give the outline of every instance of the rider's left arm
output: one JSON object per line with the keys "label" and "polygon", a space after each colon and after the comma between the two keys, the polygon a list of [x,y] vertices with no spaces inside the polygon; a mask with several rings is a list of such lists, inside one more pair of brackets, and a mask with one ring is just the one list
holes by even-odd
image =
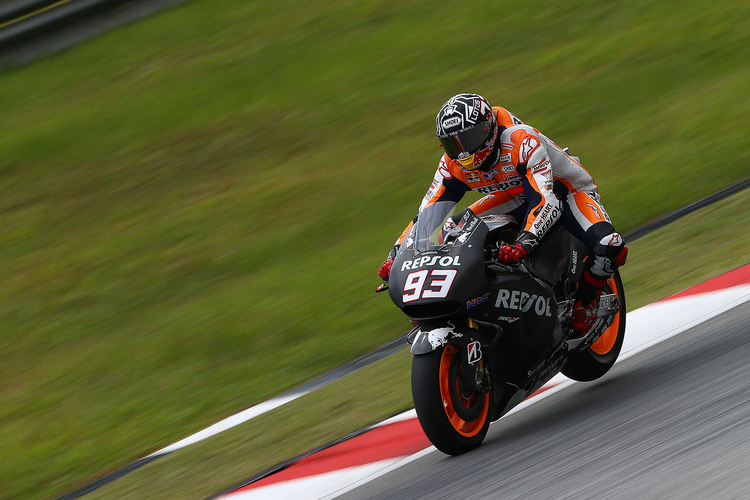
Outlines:
{"label": "rider's left arm", "polygon": [[553,191],[553,173],[549,156],[544,146],[538,137],[529,134],[521,141],[518,171],[523,177],[524,191],[529,207],[524,224],[523,231],[532,235],[538,239],[542,237],[562,215],[562,204]]}

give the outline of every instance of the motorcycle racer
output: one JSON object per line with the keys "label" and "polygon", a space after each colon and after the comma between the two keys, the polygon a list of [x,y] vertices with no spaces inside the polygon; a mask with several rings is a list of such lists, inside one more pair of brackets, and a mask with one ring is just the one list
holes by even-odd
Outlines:
{"label": "motorcycle racer", "polygon": [[[574,303],[572,326],[575,332],[583,336],[594,323],[602,289],[617,267],[624,265],[628,251],[621,236],[615,229],[601,202],[597,187],[591,176],[581,165],[577,157],[571,156],[538,130],[526,124],[503,107],[492,107],[485,98],[476,94],[462,93],[454,96],[444,103],[436,117],[436,132],[444,151],[431,184],[420,205],[419,212],[438,201],[458,202],[469,190],[485,195],[469,207],[476,215],[509,214],[519,221],[521,229],[515,243],[499,248],[498,258],[504,265],[526,258],[536,247],[552,225],[560,221],[566,229],[585,244],[589,251]],[[379,269],[380,278],[387,281],[396,252],[414,222],[416,217],[397,240],[387,259]]]}

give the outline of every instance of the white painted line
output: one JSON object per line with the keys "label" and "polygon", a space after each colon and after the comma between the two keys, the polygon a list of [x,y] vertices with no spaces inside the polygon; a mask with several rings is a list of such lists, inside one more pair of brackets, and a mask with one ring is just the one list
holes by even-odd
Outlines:
{"label": "white painted line", "polygon": [[387,464],[380,462],[381,466],[378,470],[372,471],[357,471],[358,467],[349,468],[349,473],[351,477],[350,481],[338,483],[344,486],[335,491],[331,491],[330,484],[327,495],[319,498],[326,500],[330,500],[369,482],[387,473],[397,469],[428,454],[438,450],[434,446],[430,446],[422,450],[409,456],[397,458],[394,462]]}
{"label": "white painted line", "polygon": [[750,285],[742,285],[720,290],[656,302],[638,309],[627,315],[625,341],[620,359],[625,359],[652,346],[677,335],[743,303],[750,300]]}
{"label": "white painted line", "polygon": [[266,401],[224,419],[197,433],[164,448],[148,456],[149,457],[166,454],[185,447],[208,438],[236,426],[296,399],[310,392],[310,391],[290,395],[285,397],[277,397]]}
{"label": "white painted line", "polygon": [[[314,500],[324,498],[332,493],[332,485],[341,484],[349,484],[357,478],[365,478],[374,473],[400,462],[401,458],[393,458],[359,466],[337,470],[330,473],[289,480],[285,482],[272,484],[256,490],[243,491],[229,495],[234,499],[256,499],[261,498],[265,499],[274,498],[278,499],[291,498],[298,500]],[[257,495],[262,488],[262,495]]]}

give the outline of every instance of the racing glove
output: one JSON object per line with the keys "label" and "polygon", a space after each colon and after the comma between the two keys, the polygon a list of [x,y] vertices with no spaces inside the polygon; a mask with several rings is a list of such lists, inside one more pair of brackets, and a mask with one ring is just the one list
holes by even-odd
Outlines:
{"label": "racing glove", "polygon": [[389,279],[390,271],[394,261],[395,257],[400,245],[395,245],[390,251],[386,260],[380,267],[378,273],[379,276],[382,280],[387,282]]}
{"label": "racing glove", "polygon": [[523,230],[518,236],[515,244],[509,245],[504,245],[499,248],[498,257],[500,262],[507,265],[525,258],[535,249],[539,242],[537,237],[531,233]]}
{"label": "racing glove", "polygon": [[390,271],[394,261],[394,258],[388,258],[379,268],[378,274],[383,281],[388,281],[389,279]]}

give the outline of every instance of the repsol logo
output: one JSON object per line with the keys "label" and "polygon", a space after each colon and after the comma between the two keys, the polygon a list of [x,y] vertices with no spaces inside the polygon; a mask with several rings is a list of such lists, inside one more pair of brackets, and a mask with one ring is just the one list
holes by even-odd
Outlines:
{"label": "repsol logo", "polygon": [[503,190],[507,190],[511,188],[523,186],[520,179],[497,183],[496,184],[482,187],[473,190],[483,194],[491,194],[491,193]]}
{"label": "repsol logo", "polygon": [[439,265],[444,267],[451,266],[460,266],[459,256],[424,256],[416,259],[404,261],[402,264],[401,271],[418,269],[424,266],[428,266]]}
{"label": "repsol logo", "polygon": [[544,233],[559,216],[559,212],[558,208],[550,204],[546,204],[543,211],[537,220],[534,224],[534,228],[538,231],[540,235]]}
{"label": "repsol logo", "polygon": [[552,316],[551,307],[551,299],[517,290],[510,291],[506,289],[499,289],[495,307],[502,307],[508,309],[518,310],[522,312],[527,312],[533,310],[537,315],[550,317]]}
{"label": "repsol logo", "polygon": [[544,210],[542,213],[541,218],[545,218],[551,211],[551,217],[556,218],[558,215],[558,211],[557,207],[551,204],[547,203],[544,208]]}

